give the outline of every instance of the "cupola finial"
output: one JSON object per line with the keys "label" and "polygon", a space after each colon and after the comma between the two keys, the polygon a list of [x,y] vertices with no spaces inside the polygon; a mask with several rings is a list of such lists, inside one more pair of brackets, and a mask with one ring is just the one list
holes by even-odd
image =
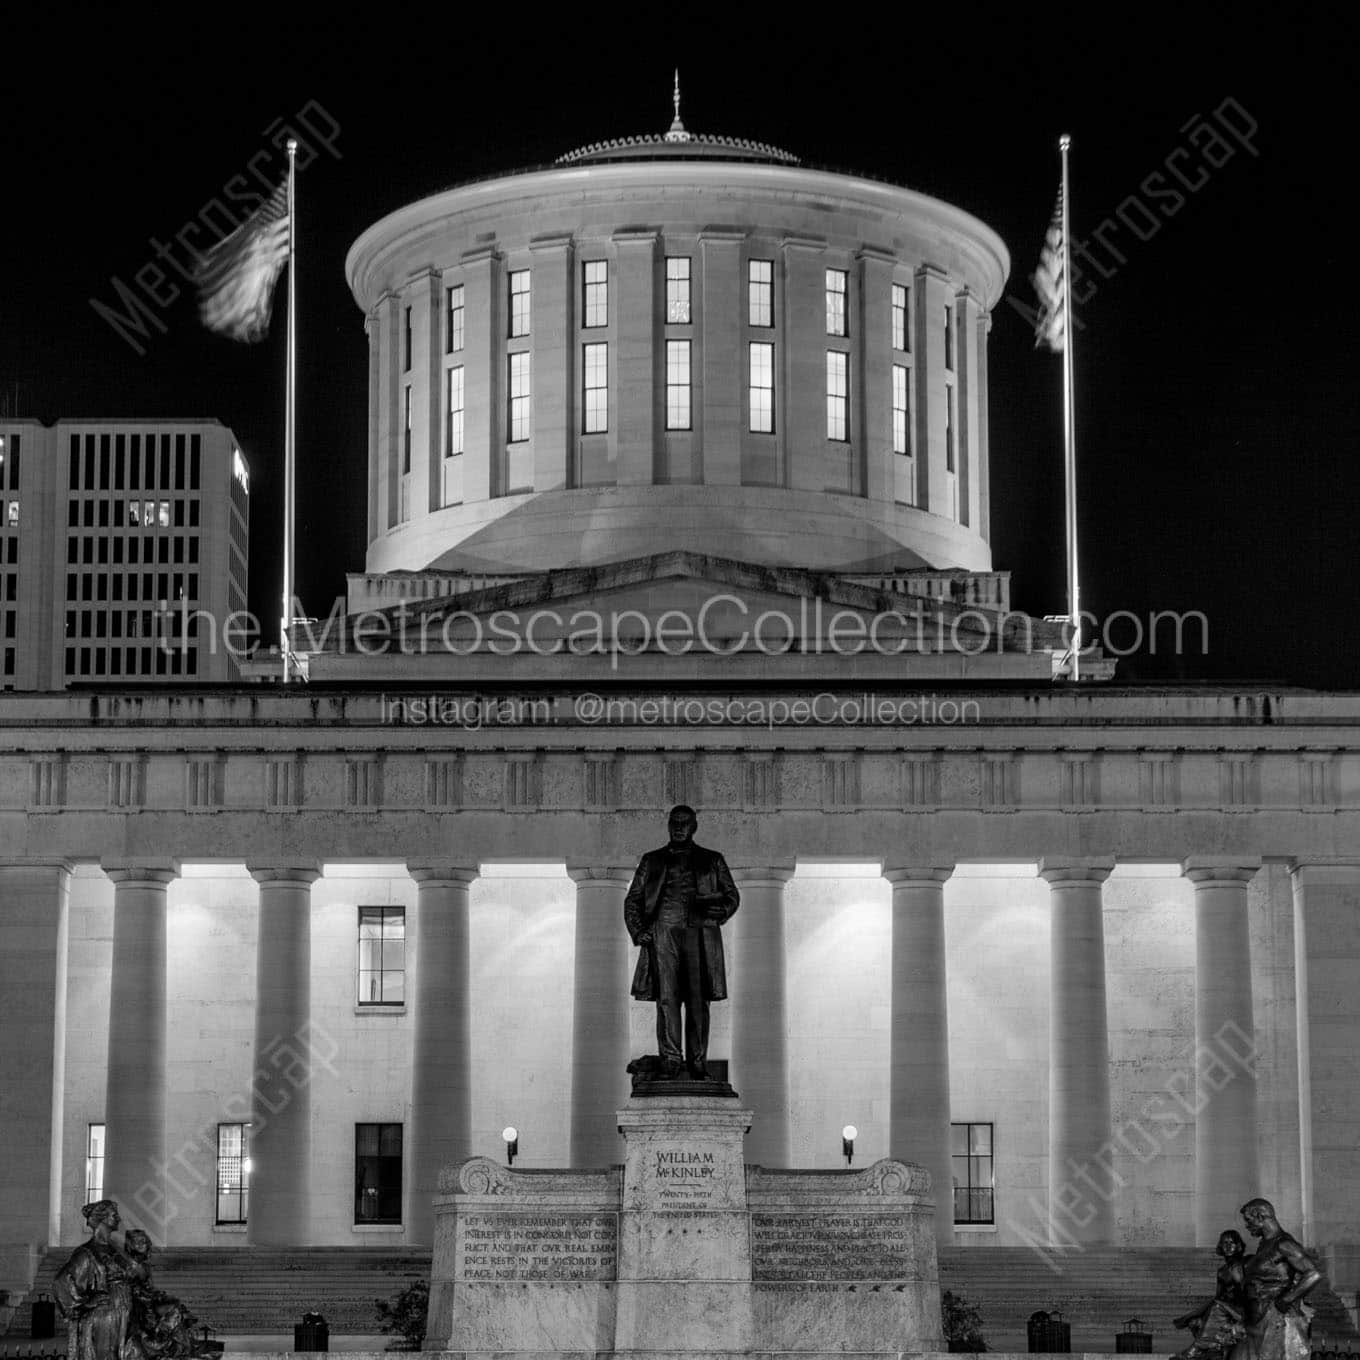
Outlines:
{"label": "cupola finial", "polygon": [[668,142],[685,142],[691,140],[691,135],[686,130],[681,119],[680,110],[680,92],[678,68],[674,72],[673,97],[674,116],[670,128],[663,139]]}

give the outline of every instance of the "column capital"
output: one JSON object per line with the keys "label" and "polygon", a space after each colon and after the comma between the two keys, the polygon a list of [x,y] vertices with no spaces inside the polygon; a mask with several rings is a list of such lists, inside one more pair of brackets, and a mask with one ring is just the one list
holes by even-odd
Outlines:
{"label": "column capital", "polygon": [[157,858],[146,860],[112,859],[101,860],[100,865],[106,876],[117,885],[133,883],[142,883],[148,885],[167,885],[179,876],[179,861]]}
{"label": "column capital", "polygon": [[411,878],[420,886],[433,885],[466,886],[480,878],[480,865],[455,862],[421,862],[407,862],[407,870]]}
{"label": "column capital", "polygon": [[1317,856],[1304,859],[1292,859],[1289,864],[1291,875],[1297,885],[1306,886],[1311,883],[1328,884],[1348,884],[1360,882],[1360,859],[1341,857],[1325,857]]}
{"label": "column capital", "polygon": [[1065,886],[1083,883],[1102,884],[1112,871],[1115,863],[1113,857],[1067,858],[1057,857],[1045,857],[1039,861],[1038,874],[1052,886]]}
{"label": "column capital", "polygon": [[745,886],[781,886],[793,877],[795,867],[793,863],[787,861],[782,863],[729,866],[733,879],[737,884]]}
{"label": "column capital", "polygon": [[895,886],[915,884],[926,885],[946,882],[954,873],[956,866],[952,865],[922,863],[900,864],[884,864],[881,876]]}
{"label": "column capital", "polygon": [[1182,874],[1197,886],[1204,884],[1245,884],[1251,880],[1261,867],[1262,861],[1260,857],[1246,856],[1192,856],[1182,862]]}
{"label": "column capital", "polygon": [[75,861],[69,858],[58,856],[9,856],[0,862],[0,872],[17,869],[22,870],[38,870],[49,869],[71,873],[75,866]]}
{"label": "column capital", "polygon": [[636,866],[621,864],[589,865],[569,862],[567,866],[567,872],[572,881],[578,884],[594,881],[609,882],[621,882],[626,885],[631,883]]}
{"label": "column capital", "polygon": [[310,887],[321,875],[320,865],[316,862],[299,861],[267,864],[247,863],[247,870],[260,886],[276,884],[291,884]]}

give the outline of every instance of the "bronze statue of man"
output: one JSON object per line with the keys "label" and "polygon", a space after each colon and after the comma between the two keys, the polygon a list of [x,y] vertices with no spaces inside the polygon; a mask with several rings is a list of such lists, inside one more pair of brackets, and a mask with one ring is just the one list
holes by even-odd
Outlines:
{"label": "bronze statue of man", "polygon": [[685,1073],[698,1080],[708,1079],[707,1054],[711,1001],[726,999],[727,991],[721,927],[736,911],[741,899],[722,855],[693,843],[698,818],[692,808],[678,804],[668,816],[669,844],[643,854],[625,898],[624,917],[629,936],[641,950],[630,993],[635,999],[656,1001],[658,1045],[663,1077],[674,1079]]}
{"label": "bronze statue of man", "polygon": [[1244,1263],[1244,1287],[1246,1336],[1233,1350],[1233,1360],[1306,1360],[1310,1353],[1310,1328],[1312,1309],[1303,1301],[1322,1278],[1316,1262],[1297,1240],[1281,1227],[1271,1201],[1255,1197],[1242,1206],[1241,1215],[1249,1233],[1259,1239],[1258,1251]]}

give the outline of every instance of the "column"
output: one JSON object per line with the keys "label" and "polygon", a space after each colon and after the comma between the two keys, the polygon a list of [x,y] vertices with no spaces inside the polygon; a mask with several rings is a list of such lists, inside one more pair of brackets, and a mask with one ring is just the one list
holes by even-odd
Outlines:
{"label": "column", "polygon": [[932,1176],[937,1243],[950,1245],[954,1242],[952,1181],[947,988],[943,886],[953,871],[951,866],[885,867],[884,876],[892,885],[891,1008],[890,1031],[890,1156],[926,1166]]}
{"label": "column", "polygon": [[623,1154],[617,1129],[617,1111],[628,1096],[629,1024],[629,960],[632,952],[623,921],[623,901],[633,873],[629,866],[569,867],[568,871],[576,886],[575,946],[570,1145],[571,1167],[598,1167],[616,1164]]}
{"label": "column", "polygon": [[311,885],[320,875],[316,864],[250,866],[259,887],[259,916],[251,1142],[252,1165],[248,1230],[250,1245],[293,1246],[309,1243],[311,1072],[297,1070],[296,1054],[310,1047],[310,975]]}
{"label": "column", "polygon": [[[60,1241],[60,1194],[62,1163],[68,912],[70,865],[63,861],[0,864],[0,1035],[0,1090],[5,1093],[7,1151],[0,1168],[0,1221],[6,1243],[41,1246]],[[0,1274],[0,1289],[29,1287],[29,1279],[16,1281]]]}
{"label": "column", "polygon": [[1102,903],[1102,884],[1113,868],[1113,859],[1048,859],[1040,861],[1039,874],[1049,883],[1051,907],[1049,1183],[1050,1231],[1055,1239],[1089,1245],[1113,1241],[1113,1174],[1110,1160],[1111,1116]]}
{"label": "column", "polygon": [[1360,1289],[1360,1235],[1353,1210],[1355,1185],[1360,1184],[1360,1152],[1354,1131],[1360,1126],[1360,1082],[1356,1078],[1356,1034],[1360,1025],[1360,877],[1360,861],[1311,861],[1293,866],[1296,977],[1298,1013],[1300,1135],[1304,1221],[1296,1235],[1305,1242],[1329,1248],[1329,1272],[1334,1290]]}
{"label": "column", "polygon": [[1261,1192],[1258,1171],[1256,1081],[1254,1064],[1255,1036],[1248,916],[1248,886],[1261,861],[1214,858],[1187,859],[1182,870],[1195,886],[1196,967],[1195,1060],[1196,1245],[1214,1246],[1225,1223],[1234,1223],[1241,1204]]}
{"label": "column", "polygon": [[156,1244],[165,1245],[167,1224],[176,1214],[166,1198],[166,1055],[167,889],[177,872],[170,863],[104,866],[115,887],[107,1077],[105,1104],[106,1144],[104,1195],[119,1202],[127,1226],[136,1225],[148,1232]]}
{"label": "column", "polygon": [[792,866],[733,869],[733,876],[741,895],[740,907],[731,922],[735,972],[729,971],[729,988],[732,1008],[732,1057],[730,1080],[754,1118],[744,1154],[749,1162],[769,1167],[787,1167],[790,1159],[790,1129],[785,1000],[786,980],[783,905],[783,886],[792,876]]}
{"label": "column", "polygon": [[476,865],[412,864],[408,869],[418,885],[415,920],[416,969],[413,1008],[411,1123],[408,1140],[406,1242],[424,1247],[433,1246],[434,1222],[433,1203],[440,1171],[471,1156],[471,1022],[470,1017],[469,890],[478,873]]}

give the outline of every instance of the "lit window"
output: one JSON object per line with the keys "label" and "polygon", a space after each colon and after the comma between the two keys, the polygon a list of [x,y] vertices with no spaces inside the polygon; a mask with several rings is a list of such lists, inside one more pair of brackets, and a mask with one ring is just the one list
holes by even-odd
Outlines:
{"label": "lit window", "polygon": [[356,1223],[400,1223],[402,1216],[402,1140],[403,1129],[401,1124],[360,1123],[355,1125],[355,1180],[356,1194],[354,1219]]}
{"label": "lit window", "polygon": [[750,260],[748,264],[748,323],[752,326],[768,327],[773,325],[773,262],[766,260]]}
{"label": "lit window", "polygon": [[158,503],[158,523],[160,527],[170,527],[171,522],[170,515],[170,502],[167,500],[163,500]]}
{"label": "lit window", "polygon": [[446,458],[464,452],[464,369],[460,366],[448,370],[445,454]]}
{"label": "lit window", "polygon": [[530,354],[525,352],[508,355],[509,383],[508,442],[520,442],[528,439],[530,434]]}
{"label": "lit window", "polygon": [[448,353],[460,352],[464,347],[464,329],[465,321],[464,298],[464,285],[450,286],[446,291],[446,349]]}
{"label": "lit window", "polygon": [[691,262],[689,257],[666,257],[666,319],[668,324],[691,324],[691,297],[690,292],[691,272]]}
{"label": "lit window", "polygon": [[221,1224],[244,1224],[247,1220],[249,1172],[249,1125],[242,1123],[218,1124],[217,1158],[216,1223]]}
{"label": "lit window", "polygon": [[994,1191],[993,1125],[989,1123],[953,1123],[951,1127],[951,1160],[955,1223],[993,1223],[995,1219]]}
{"label": "lit window", "polygon": [[[85,1203],[91,1203],[103,1198],[105,1147],[105,1126],[102,1122],[88,1124],[85,1179]],[[68,671],[74,669],[69,663],[72,658],[68,648]]]}
{"label": "lit window", "polygon": [[826,334],[836,336],[844,336],[848,335],[847,322],[847,299],[848,277],[846,271],[831,269],[826,269],[825,275]]}
{"label": "lit window", "polygon": [[408,305],[404,308],[403,329],[403,367],[405,371],[409,371],[412,364],[412,308]]}
{"label": "lit window", "polygon": [[848,438],[848,357],[846,353],[832,350],[826,353],[826,379],[827,439],[845,442]]}
{"label": "lit window", "polygon": [[526,270],[514,271],[509,274],[510,324],[509,334],[512,338],[528,335],[530,330],[530,272]]}
{"label": "lit window", "polygon": [[7,512],[6,516],[8,527],[16,527],[19,523],[19,512],[20,502],[17,500],[9,500],[7,507]]}
{"label": "lit window", "polygon": [[360,1005],[399,1005],[405,1002],[405,909],[401,906],[359,906],[358,911],[358,1001]]}
{"label": "lit window", "polygon": [[892,443],[893,453],[910,454],[908,388],[908,371],[906,367],[896,364],[892,368]]}
{"label": "lit window", "polygon": [[583,433],[589,434],[606,432],[608,427],[608,345],[604,343],[591,343],[583,346]]}
{"label": "lit window", "polygon": [[670,430],[687,430],[691,428],[691,345],[689,340],[667,340],[666,348],[666,428]]}
{"label": "lit window", "polygon": [[908,351],[910,347],[908,341],[908,315],[909,297],[908,288],[903,285],[893,284],[891,291],[891,314],[892,348],[899,351]]}
{"label": "lit window", "polygon": [[944,366],[946,370],[954,370],[954,315],[953,308],[946,306],[944,316]]}
{"label": "lit window", "polygon": [[156,503],[153,501],[145,501],[143,504],[143,527],[154,527],[156,522]]}
{"label": "lit window", "polygon": [[762,342],[756,342],[749,345],[749,429],[753,432],[772,433],[774,429],[774,344]]}
{"label": "lit window", "polygon": [[608,299],[607,262],[603,260],[583,261],[584,317],[584,328],[605,327],[608,323]]}
{"label": "lit window", "polygon": [[402,472],[406,474],[411,472],[412,444],[412,388],[408,385],[404,389],[403,444],[403,453]]}

